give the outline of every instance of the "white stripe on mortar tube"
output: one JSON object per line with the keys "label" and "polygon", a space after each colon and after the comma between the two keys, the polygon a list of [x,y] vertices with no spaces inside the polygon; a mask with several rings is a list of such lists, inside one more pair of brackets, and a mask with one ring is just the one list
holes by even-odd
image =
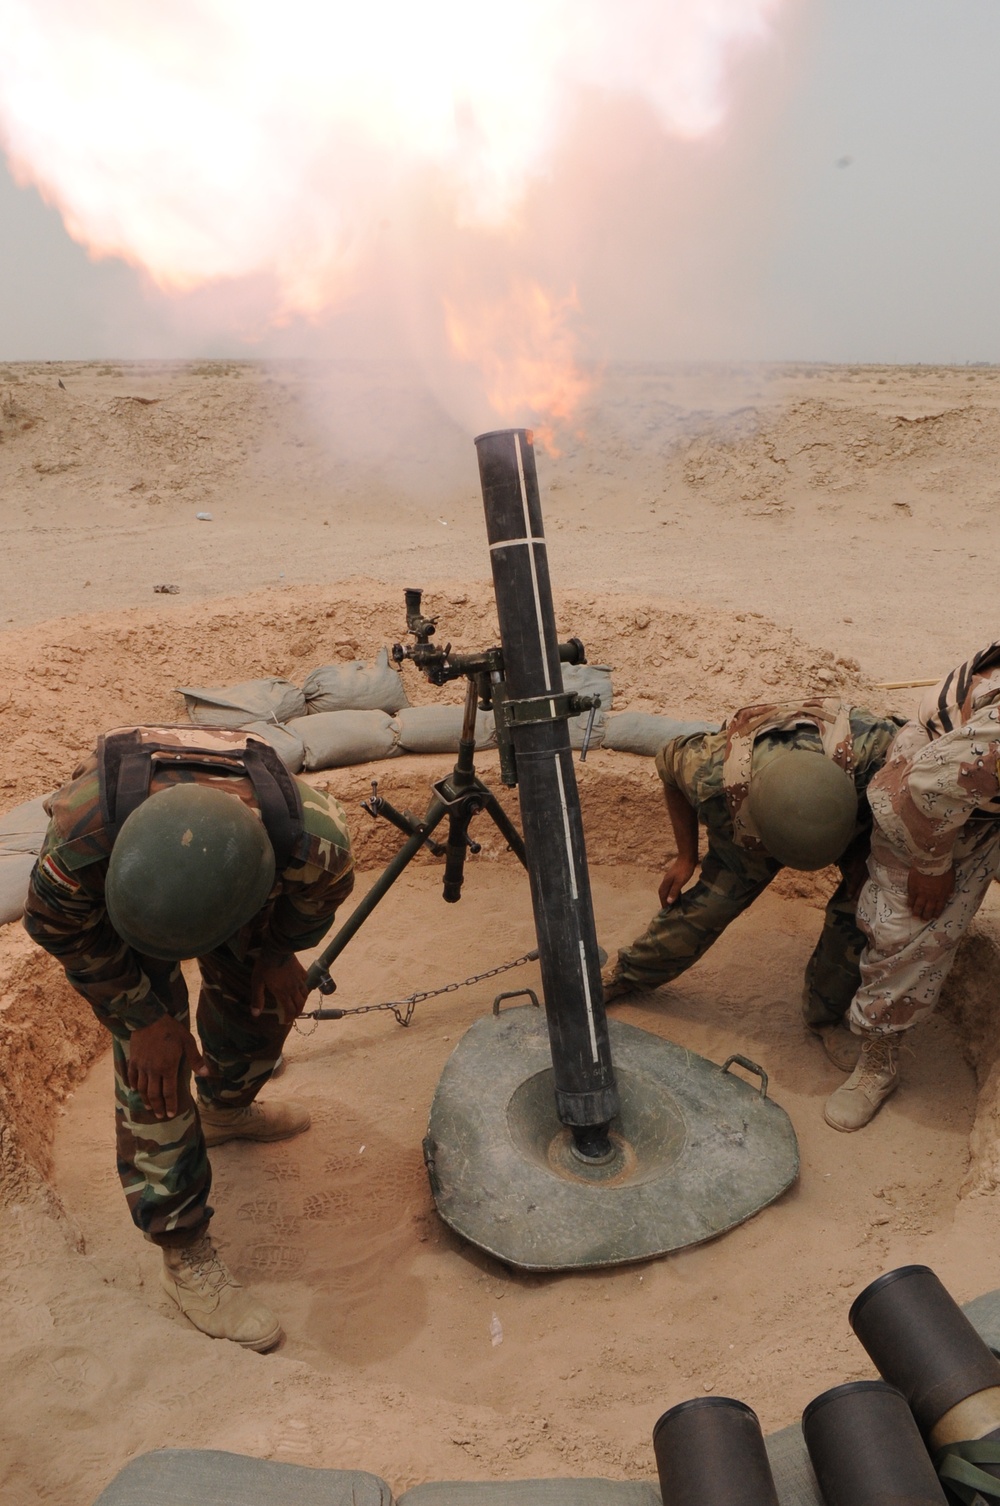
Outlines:
{"label": "white stripe on mortar tube", "polygon": [[560,757],[557,752],[554,756],[563,821],[564,834],[571,884],[571,896],[574,901],[578,900],[579,896],[571,837],[567,802]]}
{"label": "white stripe on mortar tube", "polygon": [[497,550],[516,545],[531,544],[537,544],[544,545],[546,539],[533,537],[519,537],[511,539],[495,542],[489,546],[491,552]]}
{"label": "white stripe on mortar tube", "polygon": [[[529,548],[529,561],[534,598],[540,651],[545,677],[546,690],[552,691],[552,687],[544,635],[544,628],[534,552],[534,548]],[[530,535],[530,520],[523,465],[523,460],[519,434],[515,432],[514,439],[520,489],[526,532],[525,541],[535,542]],[[555,709],[554,704],[551,709],[554,716]]]}
{"label": "white stripe on mortar tube", "polygon": [[579,942],[581,962],[581,969],[583,978],[589,1034],[593,1063],[597,1063],[599,1059],[592,1000],[590,992],[587,961],[584,943],[581,937]]}

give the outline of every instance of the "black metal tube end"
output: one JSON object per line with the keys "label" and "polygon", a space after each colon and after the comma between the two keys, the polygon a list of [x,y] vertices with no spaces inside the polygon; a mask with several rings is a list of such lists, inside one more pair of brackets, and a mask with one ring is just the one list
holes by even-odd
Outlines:
{"label": "black metal tube end", "polygon": [[910,1265],[888,1272],[864,1289],[850,1308],[849,1320],[856,1335],[884,1379],[899,1390],[906,1399],[923,1434],[928,1435],[949,1410],[979,1392],[1000,1387],[1000,1363],[935,1274],[928,1266]]}
{"label": "black metal tube end", "polygon": [[758,1418],[751,1408],[739,1400],[718,1396],[694,1398],[669,1409],[658,1420],[653,1429],[653,1444],[659,1477],[663,1506],[755,1506],[780,1506]]}
{"label": "black metal tube end", "polygon": [[805,1409],[802,1420],[803,1435],[826,1506],[885,1506],[889,1502],[906,1502],[908,1506],[946,1506],[944,1493],[907,1402],[898,1390],[884,1382],[868,1380],[837,1386],[815,1398]]}

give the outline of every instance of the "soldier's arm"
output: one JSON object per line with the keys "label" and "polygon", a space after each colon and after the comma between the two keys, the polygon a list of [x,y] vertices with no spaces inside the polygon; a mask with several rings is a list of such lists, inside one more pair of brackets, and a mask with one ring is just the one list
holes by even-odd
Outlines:
{"label": "soldier's arm", "polygon": [[283,892],[274,905],[251,980],[250,1008],[255,1017],[267,1007],[268,996],[274,999],[282,1020],[292,1020],[300,1014],[308,995],[306,973],[295,953],[320,944],[341,904],[351,892],[354,882],[353,859],[344,827],[345,845],[311,842],[309,859],[291,864],[282,873]]}
{"label": "soldier's arm", "polygon": [[697,813],[681,791],[676,787],[667,785],[665,789],[666,802],[678,858],[690,863],[692,868],[697,865],[699,854],[699,837]]}
{"label": "soldier's arm", "polygon": [[[952,868],[954,844],[967,821],[977,812],[1000,802],[1000,729],[995,718],[983,712],[961,728],[916,747],[909,757],[892,756],[869,788],[869,798],[876,821],[890,842],[906,856],[916,874],[940,878]],[[896,744],[909,751],[902,736]]]}
{"label": "soldier's arm", "polygon": [[667,808],[677,855],[667,866],[658,889],[661,907],[665,909],[675,904],[694,873],[699,861],[699,838],[697,809],[680,780],[677,762],[678,742],[674,740],[668,742],[657,756],[656,767],[663,783]]}
{"label": "soldier's arm", "polygon": [[30,879],[23,924],[33,940],[61,962],[69,982],[107,1023],[115,1019],[132,1032],[153,1023],[168,1012],[155,994],[138,960],[112,928],[102,898],[88,889],[80,876],[62,865],[46,843]]}
{"label": "soldier's arm", "polygon": [[280,956],[317,946],[327,931],[339,907],[352,891],[354,882],[354,861],[346,818],[338,801],[307,786],[302,786],[305,827],[304,845],[299,855],[281,872],[282,890],[272,910],[264,945],[265,951]]}
{"label": "soldier's arm", "polygon": [[339,907],[352,891],[354,884],[353,861],[348,853],[347,865],[334,872],[314,864],[290,865],[282,874],[284,892],[275,903],[264,940],[265,949],[276,954],[286,954],[305,950],[319,944],[334,918]]}

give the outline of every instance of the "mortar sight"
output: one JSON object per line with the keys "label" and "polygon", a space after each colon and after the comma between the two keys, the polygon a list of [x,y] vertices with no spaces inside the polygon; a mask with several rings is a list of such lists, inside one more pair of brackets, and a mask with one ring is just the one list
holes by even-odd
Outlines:
{"label": "mortar sight", "polygon": [[[438,619],[424,616],[422,610],[422,588],[405,588],[406,633],[415,639],[413,645],[392,644],[391,657],[398,666],[408,659],[434,684],[441,685],[452,679],[480,676],[503,677],[503,655],[499,646],[469,654],[451,654],[451,644],[435,644],[430,641],[436,631]],[[585,646],[580,638],[574,637],[558,644],[560,663],[580,665],[587,663]],[[484,709],[490,709],[491,698],[488,686],[483,686]]]}
{"label": "mortar sight", "polygon": [[413,635],[418,643],[427,643],[436,629],[436,619],[425,618],[421,612],[422,588],[406,588],[404,592],[406,614],[407,632]]}

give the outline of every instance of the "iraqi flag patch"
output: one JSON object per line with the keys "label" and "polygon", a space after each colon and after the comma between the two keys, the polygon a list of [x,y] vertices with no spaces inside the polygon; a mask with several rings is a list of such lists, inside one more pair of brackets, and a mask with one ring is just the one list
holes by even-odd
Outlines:
{"label": "iraqi flag patch", "polygon": [[72,894],[79,892],[81,885],[72,875],[66,872],[56,863],[50,853],[39,861],[39,871],[52,886],[65,893]]}

